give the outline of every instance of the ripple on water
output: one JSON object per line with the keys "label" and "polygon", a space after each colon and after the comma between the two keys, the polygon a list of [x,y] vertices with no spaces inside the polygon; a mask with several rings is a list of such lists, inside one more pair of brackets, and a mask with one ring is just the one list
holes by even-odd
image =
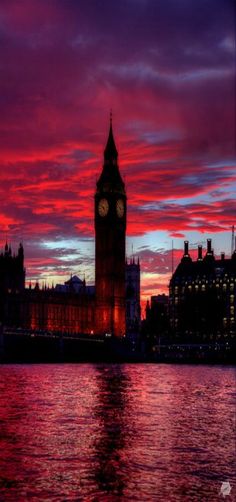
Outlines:
{"label": "ripple on water", "polygon": [[120,365],[18,365],[0,366],[0,500],[7,501],[43,500],[52,502],[88,500],[105,502],[118,500],[131,501],[179,501],[219,500],[219,492],[222,481],[229,480],[235,495],[235,451],[234,442],[235,380],[233,367],[124,364]]}

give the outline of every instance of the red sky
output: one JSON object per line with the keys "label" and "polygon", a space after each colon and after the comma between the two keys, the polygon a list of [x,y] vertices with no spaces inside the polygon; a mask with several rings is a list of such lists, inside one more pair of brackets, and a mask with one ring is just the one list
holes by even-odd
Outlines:
{"label": "red sky", "polygon": [[183,240],[188,239],[193,250],[211,236],[216,253],[230,251],[230,227],[236,223],[235,96],[235,21],[234,2],[230,0],[158,0],[124,0],[120,1],[76,0],[2,0],[0,6],[0,53],[1,69],[0,92],[1,107],[0,128],[0,245],[4,244],[6,236],[14,249],[23,238],[28,279],[64,281],[70,273],[84,274],[91,283],[94,279],[94,253],[93,200],[96,179],[102,167],[103,151],[107,139],[110,107],[113,111],[114,134],[119,153],[120,170],[125,179],[128,197],[127,255],[132,250],[141,257],[143,298],[167,290],[171,269],[171,245],[174,240],[175,265],[180,259]]}

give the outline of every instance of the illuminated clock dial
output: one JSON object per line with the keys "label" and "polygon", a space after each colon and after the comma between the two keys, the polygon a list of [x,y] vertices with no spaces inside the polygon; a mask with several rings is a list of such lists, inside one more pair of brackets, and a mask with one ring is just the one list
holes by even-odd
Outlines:
{"label": "illuminated clock dial", "polygon": [[98,205],[98,209],[99,215],[103,217],[107,215],[108,214],[109,206],[108,201],[104,198],[100,200]]}
{"label": "illuminated clock dial", "polygon": [[124,203],[122,199],[118,199],[116,203],[116,209],[118,217],[122,218],[121,217],[124,215]]}

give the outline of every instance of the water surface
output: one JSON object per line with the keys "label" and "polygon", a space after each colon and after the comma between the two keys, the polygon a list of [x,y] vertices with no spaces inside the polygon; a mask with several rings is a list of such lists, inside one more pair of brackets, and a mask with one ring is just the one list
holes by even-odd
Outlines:
{"label": "water surface", "polygon": [[233,367],[141,364],[105,365],[80,364],[40,365],[1,365],[0,371],[0,501],[43,501],[47,502],[88,501],[211,501],[223,499],[219,493],[222,481],[229,481],[232,487],[231,493],[225,500],[235,500],[235,485],[233,474],[235,470],[234,458],[235,380]]}

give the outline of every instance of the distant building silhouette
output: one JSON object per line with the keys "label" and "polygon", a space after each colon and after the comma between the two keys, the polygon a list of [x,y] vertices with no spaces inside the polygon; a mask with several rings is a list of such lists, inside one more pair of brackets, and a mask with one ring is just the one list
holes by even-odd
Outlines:
{"label": "distant building silhouette", "polygon": [[196,337],[200,335],[209,339],[219,336],[228,335],[235,335],[236,331],[236,250],[230,259],[226,259],[223,252],[220,259],[216,259],[212,248],[211,239],[207,239],[207,251],[203,258],[202,246],[198,246],[198,257],[195,263],[192,259],[189,252],[189,245],[187,240],[184,244],[184,254],[170,281],[169,290],[169,307],[170,325],[174,333],[188,339]]}
{"label": "distant building silhouette", "polygon": [[149,334],[154,335],[158,335],[162,334],[166,332],[168,328],[168,306],[169,300],[168,296],[164,294],[159,295],[151,296],[151,304],[147,300],[146,309],[146,316],[145,329]]}

